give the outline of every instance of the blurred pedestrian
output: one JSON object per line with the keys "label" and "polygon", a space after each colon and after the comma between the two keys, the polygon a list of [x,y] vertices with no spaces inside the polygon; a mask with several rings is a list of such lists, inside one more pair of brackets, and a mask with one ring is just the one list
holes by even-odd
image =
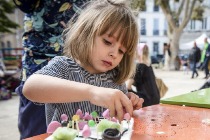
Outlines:
{"label": "blurred pedestrian", "polygon": [[208,65],[209,67],[210,53],[210,45],[207,40],[207,38],[205,38],[204,41],[204,48],[202,52],[201,62],[203,60],[204,60],[203,63],[203,67],[205,71],[205,77],[203,78],[208,79],[209,75],[209,70]]}
{"label": "blurred pedestrian", "polygon": [[184,74],[188,74],[189,68],[189,62],[188,58],[186,58],[188,59],[184,58],[182,66],[183,68]]}
{"label": "blurred pedestrian", "polygon": [[192,49],[191,50],[189,57],[190,63],[192,70],[192,77],[191,77],[193,80],[195,73],[197,78],[199,75],[196,68],[197,64],[200,60],[201,56],[201,52],[199,47],[198,49],[196,42],[194,42],[194,45]]}
{"label": "blurred pedestrian", "polygon": [[[147,45],[146,44],[142,45],[138,45],[137,50],[137,66],[135,76],[127,81],[127,89],[137,94],[139,97],[144,99],[143,106],[143,107],[152,105],[157,104],[159,104],[160,100],[160,94],[157,86],[156,81],[155,75],[152,67],[149,53],[149,49]],[[132,85],[134,85],[136,87],[136,91],[132,90]]]}
{"label": "blurred pedestrian", "polygon": [[164,44],[164,69],[169,70],[170,68],[170,62],[171,56],[170,43],[169,44],[165,43]]}

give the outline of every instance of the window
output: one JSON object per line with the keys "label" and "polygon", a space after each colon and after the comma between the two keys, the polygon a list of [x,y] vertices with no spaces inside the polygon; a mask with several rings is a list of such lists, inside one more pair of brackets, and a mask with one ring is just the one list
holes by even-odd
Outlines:
{"label": "window", "polygon": [[202,29],[207,29],[207,18],[203,18],[202,23]]}
{"label": "window", "polygon": [[7,48],[11,48],[11,42],[9,41],[7,41]]}
{"label": "window", "polygon": [[140,28],[141,26],[140,31],[141,36],[142,35],[146,35],[146,19],[140,19],[141,24]]}
{"label": "window", "polygon": [[159,54],[159,42],[153,42],[153,55],[155,56]]}
{"label": "window", "polygon": [[12,50],[11,46],[11,42],[9,41],[7,41],[7,45],[6,50],[8,50],[4,52],[7,54],[11,54],[11,48]]}
{"label": "window", "polygon": [[4,56],[5,52],[5,43],[3,42],[1,42],[1,50]]}
{"label": "window", "polygon": [[153,35],[159,35],[159,19],[155,18],[153,24]]}
{"label": "window", "polygon": [[168,25],[166,19],[164,22],[164,28],[163,32],[165,33],[162,33],[166,36],[167,35],[167,31]]}
{"label": "window", "polygon": [[191,30],[195,30],[195,20],[191,20],[190,23],[190,28]]}
{"label": "window", "polygon": [[158,12],[159,10],[159,6],[158,5],[154,5],[153,10],[154,12]]}
{"label": "window", "polygon": [[1,49],[5,48],[5,44],[2,40],[1,45]]}

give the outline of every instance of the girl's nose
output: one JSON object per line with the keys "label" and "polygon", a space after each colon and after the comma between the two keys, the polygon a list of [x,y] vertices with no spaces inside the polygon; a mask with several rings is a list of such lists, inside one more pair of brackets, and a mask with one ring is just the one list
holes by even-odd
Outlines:
{"label": "girl's nose", "polygon": [[118,53],[118,49],[116,47],[112,47],[110,50],[109,55],[110,56],[115,59],[116,58]]}

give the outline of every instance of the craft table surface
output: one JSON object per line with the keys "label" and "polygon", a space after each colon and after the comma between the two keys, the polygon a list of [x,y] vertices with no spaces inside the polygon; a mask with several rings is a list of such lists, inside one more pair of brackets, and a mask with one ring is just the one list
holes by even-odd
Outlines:
{"label": "craft table surface", "polygon": [[[163,104],[158,104],[160,105],[155,105],[143,108],[142,109],[135,112],[134,124],[133,129],[134,130],[132,135],[131,140],[209,140],[210,138],[210,126],[202,123],[202,120],[206,119],[210,119],[210,110],[205,108],[200,108],[183,106]],[[43,134],[37,136],[25,139],[26,140],[43,140],[50,135],[46,134]]]}

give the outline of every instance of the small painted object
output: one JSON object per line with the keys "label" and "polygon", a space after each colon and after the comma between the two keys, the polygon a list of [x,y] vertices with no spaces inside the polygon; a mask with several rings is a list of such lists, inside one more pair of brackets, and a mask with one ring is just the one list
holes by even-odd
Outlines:
{"label": "small painted object", "polygon": [[87,112],[86,112],[83,118],[83,119],[87,121],[93,119],[93,117]]}
{"label": "small painted object", "polygon": [[66,114],[62,114],[61,116],[61,120],[64,121],[68,121],[68,116]]}
{"label": "small painted object", "polygon": [[125,113],[124,115],[124,119],[127,121],[128,121],[132,118],[131,117],[129,113]]}
{"label": "small painted object", "polygon": [[78,109],[76,113],[76,115],[79,115],[81,119],[82,117],[83,119],[83,111],[82,113],[81,109]]}
{"label": "small painted object", "polygon": [[109,109],[106,109],[102,114],[103,117],[107,119],[110,119],[110,115],[109,111],[110,113]]}
{"label": "small painted object", "polygon": [[85,125],[82,131],[82,135],[85,139],[86,138],[90,137],[91,133],[91,131],[88,125]]}
{"label": "small painted object", "polygon": [[117,129],[109,128],[105,130],[102,135],[102,139],[105,140],[120,140],[121,138],[121,134],[119,130]]}
{"label": "small painted object", "polygon": [[98,117],[98,113],[95,111],[94,110],[91,114],[94,119],[96,119]]}
{"label": "small painted object", "polygon": [[57,128],[55,132],[52,134],[53,140],[74,140],[75,139],[77,135],[77,131],[73,129],[66,127],[60,127],[58,128]]}
{"label": "small painted object", "polygon": [[88,126],[90,127],[94,127],[96,125],[95,121],[91,120],[88,121]]}
{"label": "small painted object", "polygon": [[48,125],[47,129],[47,133],[52,134],[57,128],[61,127],[61,123],[60,123],[57,121],[53,121]]}

